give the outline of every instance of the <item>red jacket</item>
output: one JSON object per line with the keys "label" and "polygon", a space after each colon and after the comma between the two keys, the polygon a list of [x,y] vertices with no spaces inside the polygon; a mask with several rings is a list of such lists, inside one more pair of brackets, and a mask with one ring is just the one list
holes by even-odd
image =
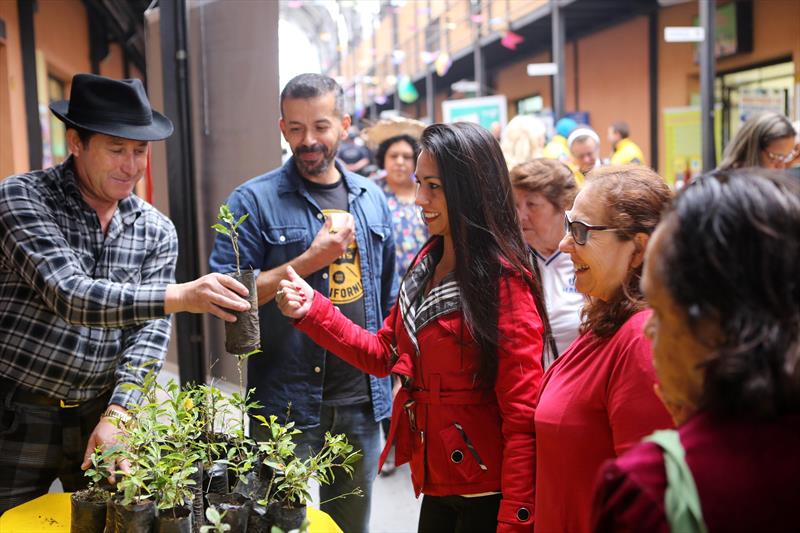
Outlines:
{"label": "red jacket", "polygon": [[398,305],[393,306],[380,332],[372,334],[349,321],[320,293],[315,294],[310,311],[296,326],[320,345],[362,370],[379,377],[393,373],[411,377],[411,387],[402,387],[394,401],[390,440],[396,443],[396,465],[410,461],[414,491],[436,496],[476,494],[501,491],[503,495],[498,516],[498,531],[533,531],[535,467],[534,416],[535,402],[543,372],[541,362],[543,329],[531,292],[520,275],[511,273],[500,280],[498,294],[498,356],[497,377],[493,388],[482,386],[476,379],[478,349],[466,327],[462,328],[462,313],[454,312],[440,316],[417,331],[418,356],[404,326]]}

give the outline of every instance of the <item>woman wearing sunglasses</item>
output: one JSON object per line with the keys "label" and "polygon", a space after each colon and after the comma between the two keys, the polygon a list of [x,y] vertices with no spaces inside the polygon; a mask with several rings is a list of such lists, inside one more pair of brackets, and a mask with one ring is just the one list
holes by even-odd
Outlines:
{"label": "woman wearing sunglasses", "polygon": [[548,370],[543,379],[535,416],[537,456],[536,501],[536,527],[538,531],[589,532],[594,479],[602,462],[617,456],[655,430],[673,426],[670,417],[654,392],[655,377],[650,343],[644,336],[643,327],[650,314],[639,287],[645,249],[662,211],[670,201],[671,191],[654,171],[640,166],[615,166],[595,169],[564,218],[566,233],[560,244],[561,251],[570,255],[575,268],[575,288],[589,298],[583,309],[579,336]]}
{"label": "woman wearing sunglasses", "polygon": [[734,138],[726,148],[718,170],[728,170],[737,168],[756,167],[775,169],[785,169],[797,157],[799,152],[795,137],[796,133],[790,121],[783,115],[773,112],[763,112],[747,120],[741,127]]}
{"label": "woman wearing sunglasses", "polygon": [[285,315],[296,320],[295,326],[329,351],[365,371],[383,377],[391,372],[400,376],[403,384],[394,402],[388,446],[396,442],[395,464],[410,463],[415,493],[424,493],[418,528],[421,532],[533,531],[534,467],[534,404],[542,374],[542,350],[544,302],[527,264],[527,249],[519,229],[507,167],[499,145],[487,130],[471,123],[434,124],[424,129],[416,170],[417,200],[431,235],[402,281],[398,300],[378,334],[369,333],[346,319],[323,295],[316,293],[290,269],[280,286],[278,305]]}

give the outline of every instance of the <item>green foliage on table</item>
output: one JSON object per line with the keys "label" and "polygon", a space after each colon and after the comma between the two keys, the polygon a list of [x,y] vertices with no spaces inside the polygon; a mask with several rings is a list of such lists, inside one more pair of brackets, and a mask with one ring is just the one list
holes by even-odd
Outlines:
{"label": "green foliage on table", "polygon": [[[207,450],[201,438],[202,423],[195,408],[191,392],[185,391],[173,380],[162,386],[155,379],[153,372],[149,372],[141,386],[131,386],[142,394],[141,404],[130,406],[129,413],[132,418],[119,438],[120,446],[114,454],[118,465],[124,460],[129,466],[129,472],[118,470],[118,491],[122,493],[122,504],[138,503],[153,499],[158,509],[168,509],[186,505],[193,499],[192,486],[196,483],[192,476],[197,472],[196,462],[203,460],[207,454]],[[159,391],[166,399],[159,401]]]}
{"label": "green foliage on table", "polygon": [[[310,499],[309,484],[313,480],[321,484],[331,484],[336,473],[353,474],[354,465],[361,457],[344,435],[325,434],[324,444],[319,452],[305,459],[297,457],[293,437],[301,432],[295,428],[293,422],[279,423],[276,416],[265,417],[250,414],[262,406],[253,399],[255,389],[244,390],[241,366],[252,353],[237,358],[240,374],[240,391],[225,395],[213,384],[192,385],[182,388],[173,379],[161,386],[156,380],[154,371],[148,372],[140,385],[126,384],[125,389],[138,391],[141,400],[139,404],[129,406],[130,420],[119,435],[117,444],[105,450],[96,450],[92,457],[92,466],[86,473],[93,486],[112,474],[117,478],[116,490],[125,505],[153,501],[158,509],[164,510],[186,505],[192,501],[198,462],[208,465],[221,462],[245,485],[251,482],[247,477],[250,473],[262,471],[264,464],[271,469],[271,478],[259,487],[264,491],[257,503],[267,508],[272,501],[289,508],[307,504]],[[255,442],[246,432],[246,418],[249,414],[267,428],[268,439],[263,442]],[[224,531],[217,509],[210,509],[208,532]],[[360,488],[333,499],[362,494]]]}
{"label": "green foliage on table", "polygon": [[[290,437],[301,432],[293,428],[294,424],[290,422],[283,426],[278,423],[274,415],[267,420],[263,417],[255,417],[268,429],[272,439],[263,443],[263,450],[266,454],[265,463],[273,469],[273,478],[264,499],[257,503],[267,506],[270,495],[274,492],[274,498],[283,505],[290,507],[306,505],[311,498],[309,491],[310,481],[314,480],[320,484],[329,484],[333,482],[336,470],[340,470],[352,477],[355,463],[361,458],[361,454],[354,450],[344,434],[334,436],[327,432],[324,439],[324,443],[319,452],[305,459],[298,458],[294,453],[295,445]],[[353,491],[337,496],[334,500],[352,495],[363,496],[362,489],[358,488]]]}

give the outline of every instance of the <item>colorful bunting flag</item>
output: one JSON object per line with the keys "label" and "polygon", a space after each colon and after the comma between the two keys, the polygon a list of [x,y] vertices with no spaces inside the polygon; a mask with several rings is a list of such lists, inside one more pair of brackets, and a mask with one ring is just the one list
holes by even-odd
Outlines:
{"label": "colorful bunting flag", "polygon": [[501,41],[501,45],[508,49],[512,50],[516,50],[517,45],[524,42],[524,38],[520,35],[508,30],[502,38]]}
{"label": "colorful bunting flag", "polygon": [[399,99],[403,102],[408,104],[417,101],[419,97],[418,92],[408,76],[403,75],[398,82],[397,92]]}
{"label": "colorful bunting flag", "polygon": [[426,65],[429,65],[435,61],[439,53],[438,51],[432,52],[426,51],[422,51],[420,54],[421,61]]}

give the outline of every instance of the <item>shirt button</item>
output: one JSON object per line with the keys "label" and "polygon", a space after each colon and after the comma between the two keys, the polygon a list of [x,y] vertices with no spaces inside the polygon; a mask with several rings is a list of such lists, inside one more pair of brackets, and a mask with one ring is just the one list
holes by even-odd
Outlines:
{"label": "shirt button", "polygon": [[328,273],[323,273],[322,276],[323,279],[328,279]]}
{"label": "shirt button", "polygon": [[279,241],[281,242],[285,242],[286,239],[284,235],[282,235],[279,237]]}
{"label": "shirt button", "polygon": [[321,372],[321,368],[319,366],[315,366],[317,367],[314,367],[314,372],[318,374]]}
{"label": "shirt button", "polygon": [[317,216],[318,219],[322,220],[324,216],[322,213],[318,213]]}

